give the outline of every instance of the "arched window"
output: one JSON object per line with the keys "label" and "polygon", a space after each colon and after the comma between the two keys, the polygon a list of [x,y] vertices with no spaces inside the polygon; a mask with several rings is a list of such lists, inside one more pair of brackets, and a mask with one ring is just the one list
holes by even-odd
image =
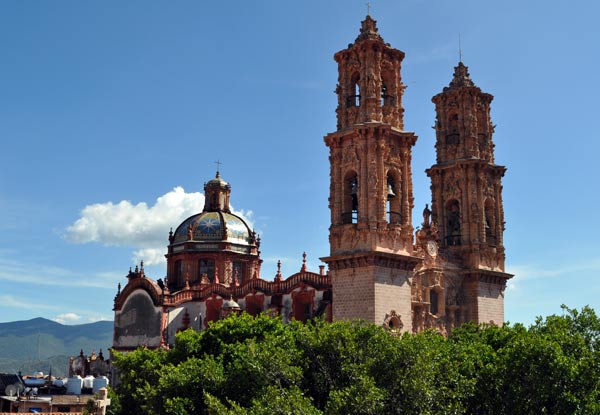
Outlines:
{"label": "arched window", "polygon": [[388,100],[387,88],[385,82],[382,82],[381,95],[381,105],[382,107],[386,105]]}
{"label": "arched window", "polygon": [[351,78],[351,85],[350,92],[351,90],[351,95],[347,97],[347,107],[359,107],[361,98],[359,80],[360,82],[360,74],[356,71]]}
{"label": "arched window", "polygon": [[389,172],[387,176],[386,197],[386,219],[388,223],[393,224],[401,224],[401,198],[399,190],[399,176]]}
{"label": "arched window", "polygon": [[345,177],[343,190],[344,194],[342,218],[342,223],[347,224],[354,224],[358,222],[358,194],[359,190],[358,185],[358,178],[356,172],[349,172]]}
{"label": "arched window", "polygon": [[488,245],[492,246],[496,246],[496,235],[495,233],[496,225],[494,205],[494,201],[488,198],[485,202],[484,217],[484,223],[486,239]]}
{"label": "arched window", "polygon": [[460,206],[458,200],[452,199],[447,202],[446,207],[446,241],[448,246],[461,245],[461,229]]}
{"label": "arched window", "polygon": [[198,264],[198,275],[201,281],[205,275],[210,282],[214,282],[215,272],[215,263],[214,259],[199,259]]}

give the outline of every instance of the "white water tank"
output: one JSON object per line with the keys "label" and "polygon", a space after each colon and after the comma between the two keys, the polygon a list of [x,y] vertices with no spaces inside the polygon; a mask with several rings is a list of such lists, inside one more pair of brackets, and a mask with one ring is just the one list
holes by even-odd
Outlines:
{"label": "white water tank", "polygon": [[75,376],[70,378],[68,378],[67,385],[67,394],[74,395],[80,395],[83,384],[83,379],[78,375]]}
{"label": "white water tank", "polygon": [[83,388],[90,389],[92,389],[94,380],[94,377],[90,375],[87,375],[83,380]]}
{"label": "white water tank", "polygon": [[105,376],[101,376],[96,378],[95,378],[93,382],[93,393],[97,393],[102,387],[107,388],[109,383],[109,379]]}

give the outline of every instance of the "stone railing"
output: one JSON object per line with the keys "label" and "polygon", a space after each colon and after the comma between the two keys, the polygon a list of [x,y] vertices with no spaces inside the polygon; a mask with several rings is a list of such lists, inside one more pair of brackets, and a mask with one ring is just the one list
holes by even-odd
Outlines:
{"label": "stone railing", "polygon": [[208,297],[213,293],[225,298],[232,296],[236,298],[242,298],[254,290],[260,291],[266,294],[283,293],[289,292],[295,287],[302,282],[311,286],[317,289],[326,289],[331,287],[331,278],[327,275],[323,275],[311,272],[301,272],[291,276],[287,279],[283,281],[269,281],[261,279],[250,279],[240,287],[227,286],[220,284],[213,283],[209,285],[205,285],[199,288],[184,289],[171,295],[164,296],[164,305],[173,306],[189,301],[202,300]]}

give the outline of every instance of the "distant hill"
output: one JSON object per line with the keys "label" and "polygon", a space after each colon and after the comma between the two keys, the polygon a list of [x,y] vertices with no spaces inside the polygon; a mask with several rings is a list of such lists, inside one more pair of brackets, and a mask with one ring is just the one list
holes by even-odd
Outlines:
{"label": "distant hill", "polygon": [[112,346],[113,326],[113,321],[101,321],[93,323],[77,325],[65,325],[43,318],[35,318],[30,320],[4,323],[0,323],[0,372],[14,373],[20,370],[25,374],[40,370],[47,373],[51,367],[53,375],[66,375],[69,356],[78,355],[81,349],[88,356],[94,349],[97,353],[101,350],[108,359],[108,349]]}

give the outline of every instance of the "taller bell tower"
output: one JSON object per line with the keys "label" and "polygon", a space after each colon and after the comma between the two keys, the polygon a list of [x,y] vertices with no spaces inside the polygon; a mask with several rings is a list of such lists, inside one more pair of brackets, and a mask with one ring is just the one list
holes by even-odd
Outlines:
{"label": "taller bell tower", "polygon": [[504,321],[503,294],[506,282],[512,275],[505,273],[505,251],[503,243],[504,217],[501,180],[507,169],[503,166],[495,164],[493,136],[494,128],[490,116],[490,106],[493,96],[484,92],[474,84],[465,65],[459,61],[450,84],[432,99],[436,107],[436,164],[426,171],[431,180],[432,200],[431,216],[439,231],[440,250],[448,260],[459,266],[464,277],[462,296],[465,308],[464,320],[484,323]]}
{"label": "taller bell tower", "polygon": [[400,72],[404,53],[387,45],[379,34],[375,20],[367,16],[354,43],[333,56],[338,65],[337,106],[337,131],[323,138],[330,151],[330,192],[329,205],[331,213],[330,240],[330,256],[323,259],[329,266],[333,289],[333,319],[359,318],[376,323],[382,324],[387,316],[394,315],[393,324],[402,326],[404,330],[411,330],[411,300],[410,279],[412,271],[420,259],[413,255],[413,229],[411,216],[413,203],[411,152],[417,138],[413,133],[404,131],[402,99],[404,88]]}

